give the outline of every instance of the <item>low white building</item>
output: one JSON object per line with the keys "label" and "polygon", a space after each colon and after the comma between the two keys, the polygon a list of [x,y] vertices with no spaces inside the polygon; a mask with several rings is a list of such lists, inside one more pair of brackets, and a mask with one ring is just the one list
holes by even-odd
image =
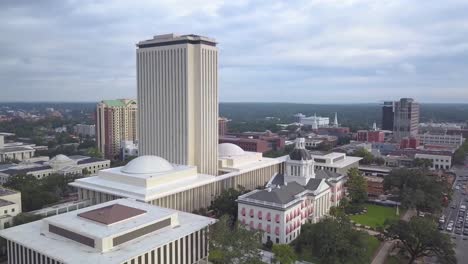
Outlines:
{"label": "low white building", "polygon": [[15,161],[20,161],[31,158],[34,156],[35,150],[31,145],[24,145],[21,143],[5,143],[4,137],[7,136],[13,135],[15,134],[5,133],[0,133],[0,162],[3,162],[8,160]]}
{"label": "low white building", "polygon": [[432,161],[432,165],[430,169],[434,170],[445,169],[443,170],[448,170],[451,168],[452,164],[452,155],[448,152],[446,153],[435,154],[433,153],[416,153],[413,158],[426,159],[430,160]]}
{"label": "low white building", "polygon": [[126,140],[121,142],[121,156],[121,160],[125,160],[130,157],[134,157],[138,156],[138,143],[130,140]]}
{"label": "low white building", "polygon": [[282,244],[289,243],[299,236],[301,225],[307,222],[315,223],[328,214],[330,207],[338,204],[345,194],[345,176],[329,171],[320,170],[316,171],[313,158],[305,148],[305,142],[303,138],[297,140],[295,149],[291,152],[286,161],[284,174],[279,174],[272,178],[264,190],[255,190],[238,197],[238,220],[249,229],[263,231],[262,243],[269,241]]}
{"label": "low white building", "polygon": [[22,212],[21,193],[19,192],[4,188],[0,188],[0,230],[11,226],[13,222],[13,218],[17,215]]}
{"label": "low white building", "polygon": [[0,170],[0,184],[4,184],[8,179],[9,177],[22,174],[31,175],[39,179],[49,176],[56,173],[61,175],[82,174],[96,174],[99,170],[111,167],[110,166],[110,160],[89,157],[87,156],[75,155],[67,157],[67,156],[60,154],[49,160],[47,156],[45,159],[33,158],[24,161],[18,164],[13,165]]}
{"label": "low white building", "polygon": [[348,156],[347,154],[343,153],[334,152],[326,154],[320,154],[314,151],[311,155],[315,162],[315,170],[326,170],[334,172],[340,174],[346,175],[349,169],[353,168],[357,168],[359,166],[359,162],[362,158],[358,157]]}
{"label": "low white building", "polygon": [[96,128],[95,125],[79,124],[78,124],[73,127],[75,135],[86,136],[95,137],[96,132]]}
{"label": "low white building", "polygon": [[463,144],[464,140],[463,136],[461,134],[459,135],[436,134],[429,133],[425,133],[423,134],[419,134],[418,136],[421,145],[422,145],[445,146],[458,148],[459,147]]}
{"label": "low white building", "polygon": [[7,251],[9,263],[81,264],[88,263],[113,264],[154,264],[207,263],[209,251],[207,234],[209,226],[216,221],[210,218],[154,206],[128,199],[119,199],[102,204],[46,218],[41,220],[0,231],[0,235],[7,240]]}
{"label": "low white building", "polygon": [[296,120],[300,123],[305,126],[310,126],[314,129],[316,129],[319,127],[329,127],[330,125],[330,121],[329,117],[324,117],[316,116],[316,115],[308,117],[306,116],[301,113],[295,115]]}

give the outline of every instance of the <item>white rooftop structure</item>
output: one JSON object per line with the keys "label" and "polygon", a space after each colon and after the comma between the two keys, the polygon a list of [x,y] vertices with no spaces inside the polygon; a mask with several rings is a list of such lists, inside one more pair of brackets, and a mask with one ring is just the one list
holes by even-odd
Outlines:
{"label": "white rooftop structure", "polygon": [[[197,232],[203,237],[203,230],[216,221],[214,219],[155,206],[129,199],[119,199],[94,206],[46,218],[42,220],[7,229],[0,232],[1,236],[8,240],[10,246],[20,245],[61,263],[73,264],[92,263],[109,264],[122,263],[139,258],[144,255],[148,257],[150,252],[157,255],[158,249],[170,243],[177,243],[181,249],[182,243],[173,242]],[[171,245],[171,249],[176,252],[175,246]],[[177,263],[164,261],[159,263]],[[191,252],[196,249],[188,247]]]}
{"label": "white rooftop structure", "polygon": [[262,153],[245,151],[237,145],[230,143],[222,143],[218,145],[218,167],[219,171],[224,172],[232,172],[244,170],[251,168],[254,166],[265,165],[275,160],[263,157]]}
{"label": "white rooftop structure", "polygon": [[101,192],[121,197],[133,198],[140,201],[149,202],[158,198],[210,183],[215,181],[215,176],[203,174],[198,174],[196,166],[178,165],[169,163],[168,161],[160,157],[154,156],[141,156],[129,162],[126,166],[111,168],[100,170],[96,176],[83,178],[77,180],[69,185],[79,188]]}

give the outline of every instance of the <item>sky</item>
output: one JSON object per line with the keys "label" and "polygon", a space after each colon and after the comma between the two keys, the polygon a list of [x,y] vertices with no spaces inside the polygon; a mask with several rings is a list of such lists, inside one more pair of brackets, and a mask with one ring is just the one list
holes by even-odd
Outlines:
{"label": "sky", "polygon": [[412,96],[420,102],[467,103],[468,96],[468,0],[313,0],[299,1],[249,0],[221,1],[197,0],[1,0],[0,5],[0,101],[94,101],[119,98],[136,97],[135,44],[154,35],[168,33],[202,35],[217,39],[219,51],[219,76],[220,102],[356,103],[365,102],[378,102]]}

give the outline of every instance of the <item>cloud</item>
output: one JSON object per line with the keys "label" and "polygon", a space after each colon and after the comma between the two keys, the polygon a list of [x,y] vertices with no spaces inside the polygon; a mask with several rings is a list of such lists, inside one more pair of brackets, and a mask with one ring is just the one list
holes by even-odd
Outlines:
{"label": "cloud", "polygon": [[[124,0],[106,1],[102,0],[26,1],[5,0],[0,2],[0,33],[6,37],[0,38],[0,86],[3,100],[26,101],[42,100],[63,101],[93,101],[118,97],[132,97],[136,96],[135,65],[135,43],[161,33],[192,33],[210,36],[218,40],[220,52],[220,100],[225,101],[357,102],[382,100],[386,97],[400,97],[413,96],[421,101],[466,101],[468,97],[468,24],[468,2],[460,0],[449,0],[442,3],[437,0],[420,1],[394,0],[355,0],[229,1],[188,0],[136,1]],[[438,92],[444,89],[451,92],[442,95]]]}

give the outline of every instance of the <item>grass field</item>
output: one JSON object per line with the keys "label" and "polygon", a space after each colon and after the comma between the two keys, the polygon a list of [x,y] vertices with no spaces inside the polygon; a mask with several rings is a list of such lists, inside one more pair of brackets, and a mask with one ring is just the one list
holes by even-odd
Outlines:
{"label": "grass field", "polygon": [[[376,238],[372,236],[368,235],[367,236],[367,256],[368,262],[366,263],[371,263],[374,255],[379,247],[381,242]],[[317,258],[312,255],[312,252],[305,250],[302,252],[303,253],[298,255],[299,259],[302,260],[310,262],[316,264],[320,264],[320,263]]]}
{"label": "grass field", "polygon": [[[399,215],[396,215],[396,208],[390,207],[379,206],[379,205],[366,204],[365,206],[367,209],[367,213],[362,215],[358,215],[350,216],[350,219],[359,224],[366,226],[375,227],[383,225],[386,219],[399,219]],[[400,211],[400,215],[405,213],[401,209]]]}

